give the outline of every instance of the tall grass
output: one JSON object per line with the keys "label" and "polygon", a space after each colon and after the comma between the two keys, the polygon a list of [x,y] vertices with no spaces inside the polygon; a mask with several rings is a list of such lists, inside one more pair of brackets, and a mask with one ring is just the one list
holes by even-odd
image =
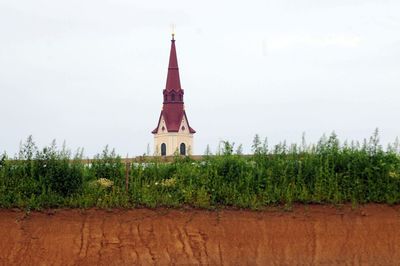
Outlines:
{"label": "tall grass", "polygon": [[[120,157],[106,147],[90,164],[84,164],[81,150],[73,155],[64,146],[58,149],[54,141],[51,146],[38,150],[31,137],[22,145],[18,157],[11,159],[4,155],[0,159],[0,207],[40,208],[55,207],[90,207],[179,206],[186,205],[207,208],[226,206],[257,209],[272,204],[284,204],[290,206],[293,202],[312,203],[366,203],[370,202],[395,204],[400,202],[400,146],[398,140],[384,149],[379,143],[379,136],[377,130],[370,139],[363,142],[341,143],[334,133],[327,137],[323,136],[316,144],[307,145],[304,139],[301,145],[294,144],[288,145],[284,142],[269,148],[266,139],[263,143],[258,135],[254,138],[251,155],[243,157],[241,146],[234,150],[234,144],[226,141],[221,143],[220,148],[216,155],[211,155],[209,148],[202,160],[195,161],[188,157],[177,157],[170,163],[162,162],[157,158],[141,163],[130,164],[128,180],[129,184],[127,191],[125,185],[125,166]],[[108,178],[113,185],[106,187],[100,185],[97,181],[102,178]]]}

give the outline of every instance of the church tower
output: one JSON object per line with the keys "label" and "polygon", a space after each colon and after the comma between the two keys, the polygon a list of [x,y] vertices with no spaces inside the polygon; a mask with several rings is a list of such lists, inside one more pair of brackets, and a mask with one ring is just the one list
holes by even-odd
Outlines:
{"label": "church tower", "polygon": [[172,36],[170,54],[166,86],[163,92],[163,105],[157,126],[152,132],[154,135],[154,147],[155,155],[168,156],[173,155],[177,153],[181,155],[190,155],[193,150],[193,135],[196,131],[190,127],[184,107],[184,91],[181,87],[179,73],[175,44],[174,33]]}

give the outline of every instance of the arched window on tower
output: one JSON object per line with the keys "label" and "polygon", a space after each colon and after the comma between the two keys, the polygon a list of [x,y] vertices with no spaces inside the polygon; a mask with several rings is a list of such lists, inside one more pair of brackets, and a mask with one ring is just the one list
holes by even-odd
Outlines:
{"label": "arched window on tower", "polygon": [[175,101],[175,94],[171,94],[171,101]]}
{"label": "arched window on tower", "polygon": [[186,145],[183,143],[181,143],[180,146],[180,155],[186,155]]}
{"label": "arched window on tower", "polygon": [[166,156],[166,145],[167,144],[163,143],[161,145],[161,156]]}
{"label": "arched window on tower", "polygon": [[180,94],[179,97],[179,101],[183,102],[182,101],[182,94]]}
{"label": "arched window on tower", "polygon": [[164,99],[165,103],[167,100],[167,96],[168,95],[164,94]]}

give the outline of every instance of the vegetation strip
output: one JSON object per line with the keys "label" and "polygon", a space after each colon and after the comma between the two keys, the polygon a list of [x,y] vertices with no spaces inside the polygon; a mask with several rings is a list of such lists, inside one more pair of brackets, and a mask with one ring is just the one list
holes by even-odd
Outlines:
{"label": "vegetation strip", "polygon": [[370,139],[362,144],[355,142],[341,144],[334,133],[329,137],[322,137],[317,144],[306,145],[304,140],[302,145],[280,143],[269,150],[267,142],[261,143],[258,136],[254,138],[252,155],[242,156],[240,146],[235,154],[233,144],[225,141],[216,155],[211,155],[208,150],[202,158],[181,157],[177,156],[170,160],[157,157],[126,161],[107,148],[88,163],[80,149],[73,157],[67,148],[58,149],[54,143],[40,150],[36,146],[31,137],[22,145],[18,156],[10,158],[6,155],[0,156],[0,207],[36,209],[58,207],[77,207],[81,208],[98,207],[127,207],[143,206],[150,207],[165,206],[169,207],[188,206],[207,208],[213,208],[223,206],[258,209],[275,204],[285,204],[290,207],[294,202],[309,203],[366,203],[370,202],[395,204],[400,202],[400,158],[398,140],[384,150],[379,143],[377,131]]}

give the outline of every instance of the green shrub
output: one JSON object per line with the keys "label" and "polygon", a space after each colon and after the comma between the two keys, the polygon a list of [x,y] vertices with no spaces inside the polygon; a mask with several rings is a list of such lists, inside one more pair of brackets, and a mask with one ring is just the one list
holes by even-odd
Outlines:
{"label": "green shrub", "polygon": [[91,164],[89,168],[89,179],[94,180],[92,179],[106,178],[114,181],[117,186],[122,186],[123,184],[124,170],[122,162],[121,157],[116,154],[114,149],[110,151],[109,150],[108,146],[106,146],[101,154],[95,155],[94,159]]}

